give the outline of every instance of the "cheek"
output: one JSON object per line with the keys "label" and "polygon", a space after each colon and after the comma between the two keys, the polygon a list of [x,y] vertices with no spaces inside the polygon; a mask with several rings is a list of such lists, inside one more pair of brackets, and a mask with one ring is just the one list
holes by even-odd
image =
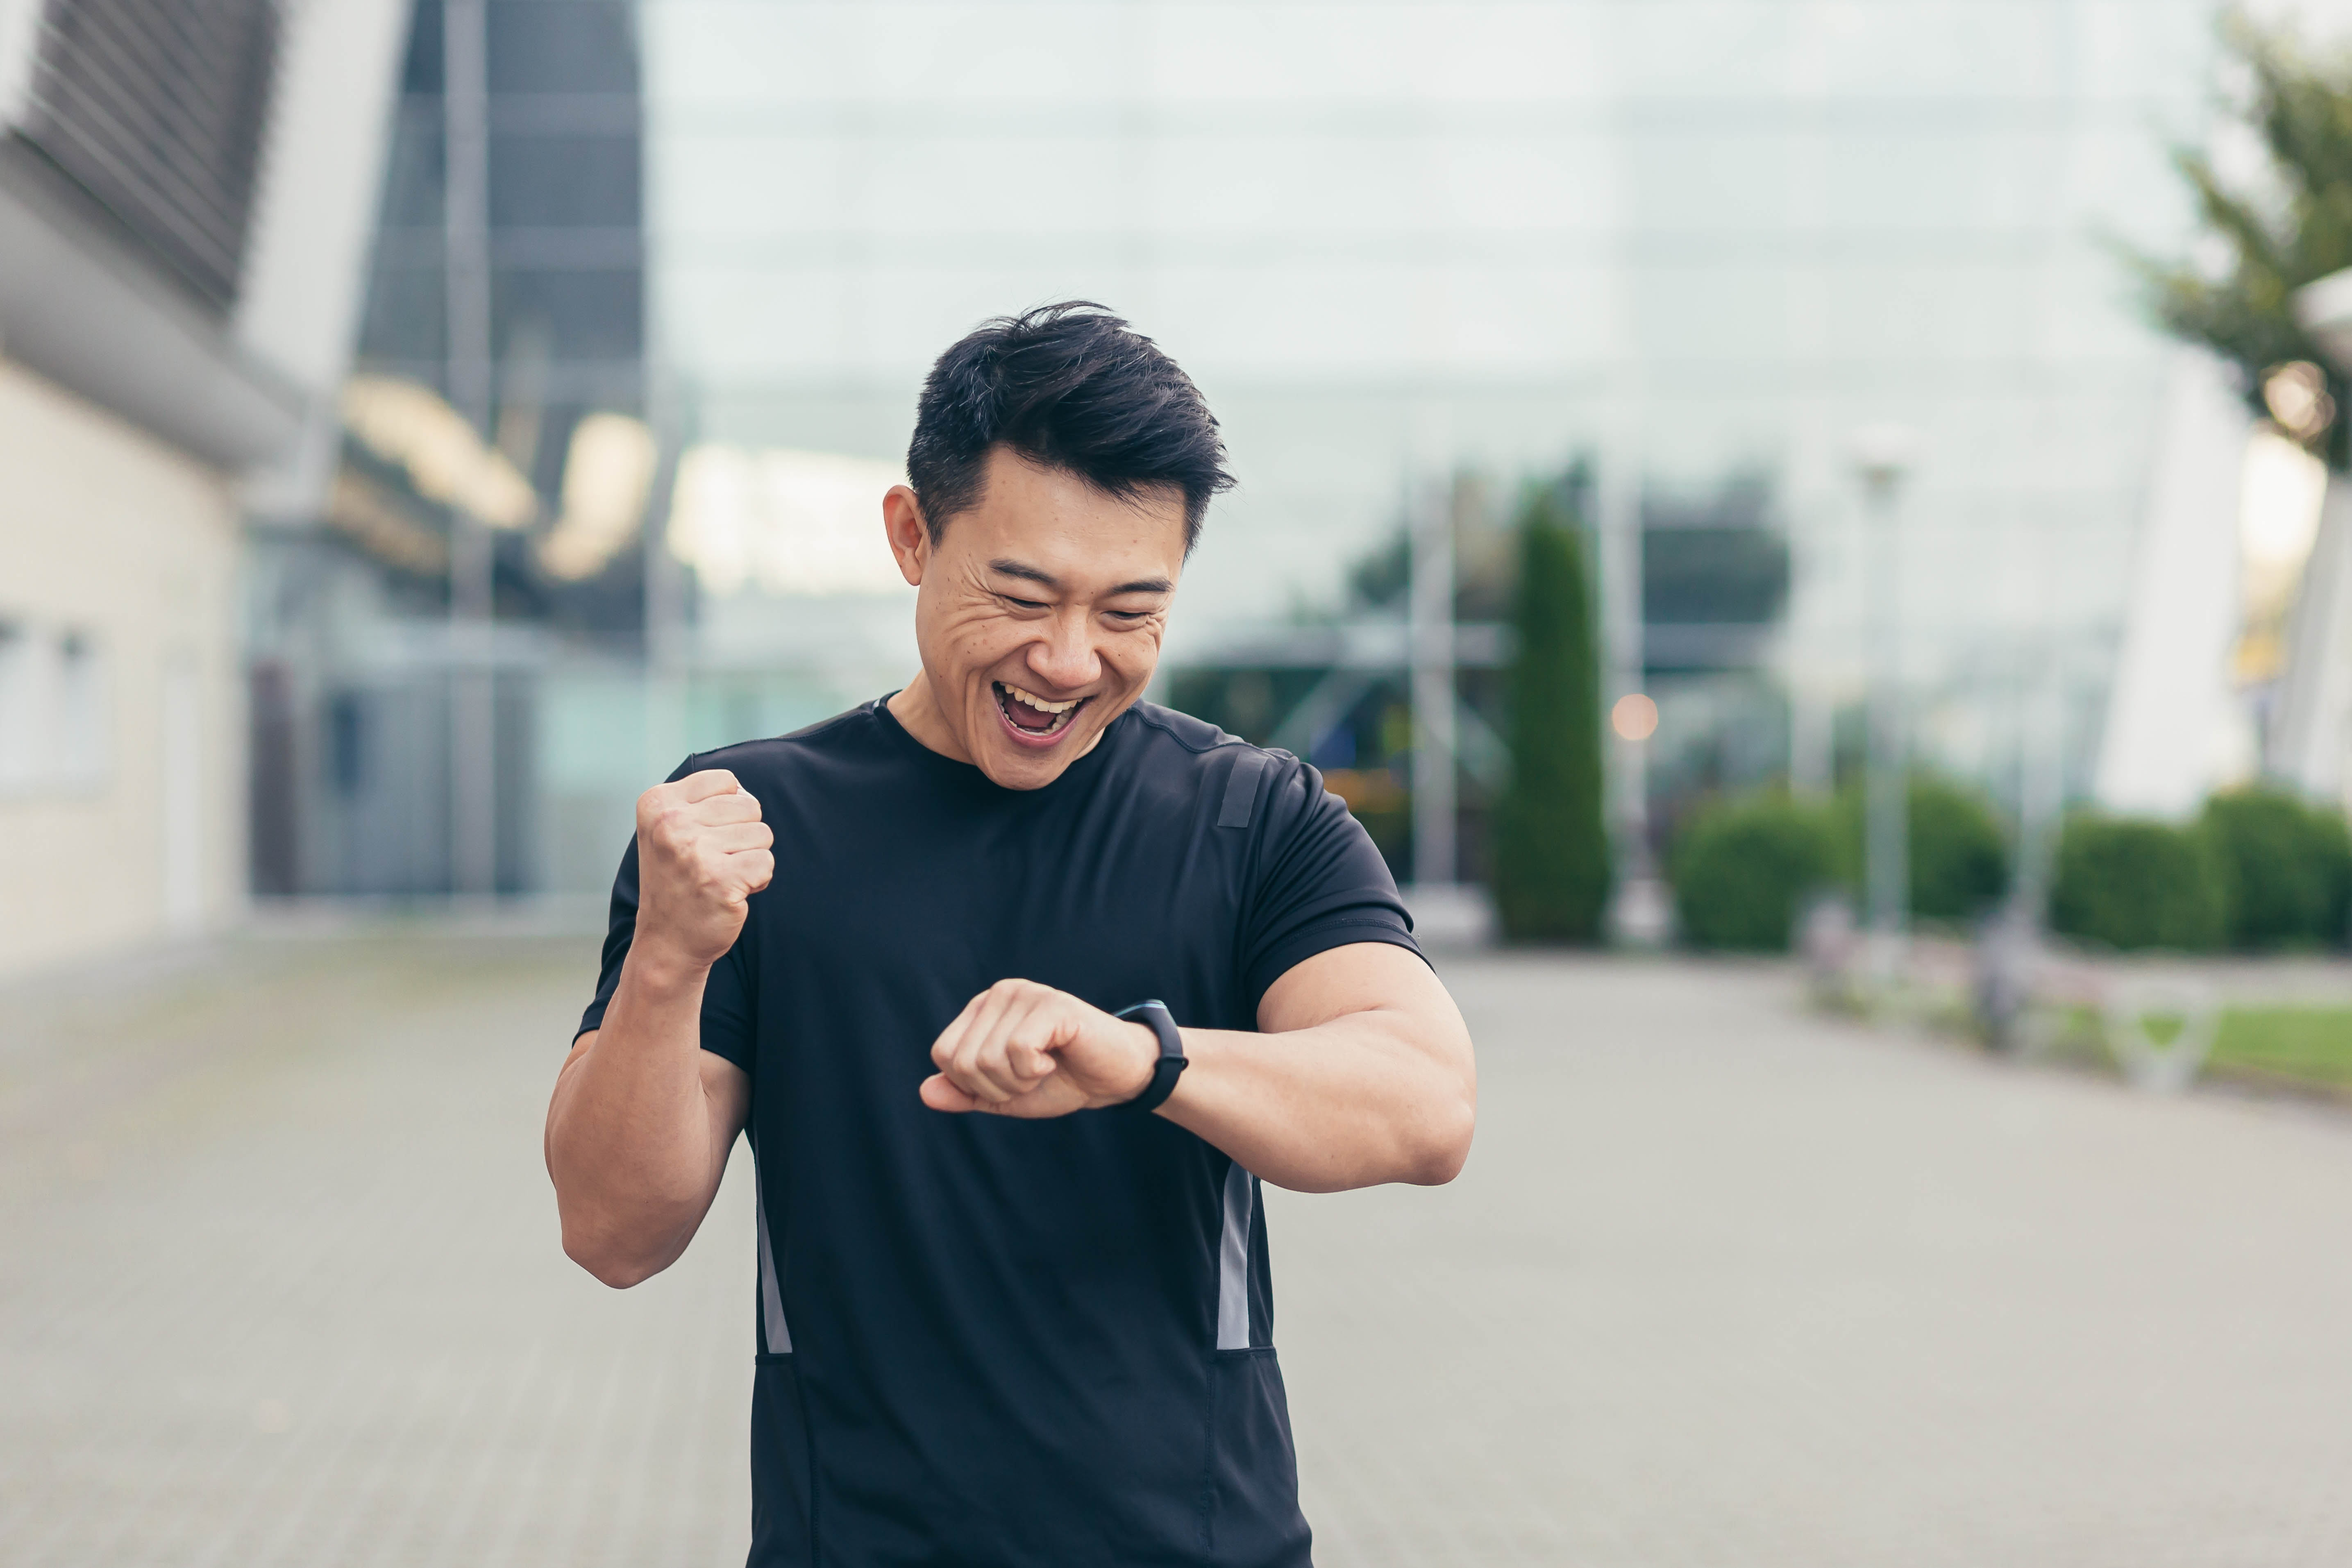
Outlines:
{"label": "cheek", "polygon": [[1102,657],[1125,684],[1139,686],[1147,682],[1156,665],[1160,647],[1160,627],[1156,626],[1118,635],[1108,639],[1102,647]]}
{"label": "cheek", "polygon": [[967,670],[996,663],[1017,640],[1001,616],[977,612],[946,617],[938,627],[939,644],[954,666]]}

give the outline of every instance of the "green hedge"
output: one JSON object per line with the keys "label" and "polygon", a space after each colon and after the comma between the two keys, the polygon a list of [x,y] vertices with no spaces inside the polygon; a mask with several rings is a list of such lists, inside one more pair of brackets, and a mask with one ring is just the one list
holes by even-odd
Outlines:
{"label": "green hedge", "polygon": [[[1910,913],[1917,918],[1959,921],[1973,921],[1999,903],[2008,888],[2010,868],[2007,835],[1991,802],[1973,788],[1930,773],[1913,774],[1906,802]],[[1861,901],[1864,884],[1864,799],[1859,788],[1841,792],[1837,806],[1840,833],[1839,881]]]}
{"label": "green hedge", "polygon": [[2273,788],[2256,787],[2217,795],[2208,802],[2198,825],[2213,850],[2221,875],[2226,909],[2226,938],[2231,947],[2254,951],[2340,945],[2347,933],[2347,901],[2352,901],[2352,842],[2340,812],[2311,806],[2297,796]]}
{"label": "green hedge", "polygon": [[2081,813],[2065,822],[2055,858],[2050,911],[2051,927],[2061,933],[2121,949],[2210,950],[2221,945],[2228,931],[2229,903],[2224,866],[2210,835],[2198,827]]}
{"label": "green hedge", "polygon": [[1793,921],[1807,898],[1837,881],[1840,859],[1832,812],[1823,805],[1772,791],[1716,801],[1696,811],[1677,837],[1671,868],[1677,910],[1685,938],[1697,946],[1748,951],[1786,951],[1790,943]]}
{"label": "green hedge", "polygon": [[[1832,801],[1801,799],[1778,788],[1713,802],[1693,816],[1676,841],[1671,867],[1684,936],[1696,946],[1779,952],[1790,946],[1793,917],[1811,895],[1839,889],[1859,900],[1864,870],[1864,804],[1859,791],[1848,791]],[[1998,902],[2007,888],[2008,847],[2000,820],[1986,798],[1959,784],[1921,773],[1910,782],[1908,831],[1912,914],[1929,919],[1972,920]]]}
{"label": "green hedge", "polygon": [[[2060,933],[2118,949],[2265,950],[2341,946],[2352,923],[2352,838],[2342,814],[2273,788],[2256,787],[2214,796],[2193,826],[2077,813],[2064,824],[2053,870],[2050,923]],[[1678,909],[1687,940],[1699,946],[1778,952],[1789,945],[1792,918],[1807,896],[1834,885],[1858,897],[1864,873],[1864,805],[1859,791],[1846,791],[1831,805],[1805,802],[1776,790],[1720,801],[1701,809],[1683,830],[1672,860]],[[1951,781],[1919,774],[1909,784],[1911,913],[1924,919],[1972,920],[1998,902],[2007,887],[2010,857],[2000,820],[1983,796]]]}

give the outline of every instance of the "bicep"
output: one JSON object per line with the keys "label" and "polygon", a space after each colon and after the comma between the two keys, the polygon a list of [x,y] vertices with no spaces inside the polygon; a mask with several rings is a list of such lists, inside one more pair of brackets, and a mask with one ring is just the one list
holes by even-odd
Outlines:
{"label": "bicep", "polygon": [[1266,990],[1258,1007],[1259,1030],[1271,1035],[1311,1028],[1353,1015],[1379,1014],[1429,1054],[1467,1069],[1472,1057],[1468,1029],[1449,993],[1418,953],[1392,942],[1370,942],[1344,944],[1313,954],[1284,972]]}

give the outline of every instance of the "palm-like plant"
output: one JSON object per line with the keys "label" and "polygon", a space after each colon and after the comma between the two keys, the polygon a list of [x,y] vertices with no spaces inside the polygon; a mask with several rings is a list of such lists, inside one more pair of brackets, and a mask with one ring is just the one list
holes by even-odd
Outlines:
{"label": "palm-like plant", "polygon": [[2267,151],[2271,179],[2265,191],[2239,190],[2225,183],[2207,152],[2188,147],[2175,151],[2173,162],[2193,190],[2203,228],[2221,243],[2227,267],[2210,268],[2134,254],[2130,260],[2150,288],[2154,313],[2171,333],[2210,348],[2241,369],[2248,399],[2340,470],[2352,459],[2346,422],[2327,420],[2322,405],[2297,409],[2264,403],[2265,391],[2281,367],[2301,363],[2321,368],[2332,405],[2344,407],[2347,386],[2294,314],[2293,300],[2299,288],[2352,265],[2352,57],[2313,54],[2284,31],[2267,31],[2238,15],[2224,22],[2224,42],[2246,72],[2246,95],[2240,110]]}

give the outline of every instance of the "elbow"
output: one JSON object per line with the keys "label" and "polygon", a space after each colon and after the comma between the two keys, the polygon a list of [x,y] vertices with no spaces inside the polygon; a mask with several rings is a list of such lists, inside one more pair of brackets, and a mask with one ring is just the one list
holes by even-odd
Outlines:
{"label": "elbow", "polygon": [[1409,1168],[1403,1179],[1410,1184],[1430,1186],[1445,1185],[1456,1178],[1466,1164],[1474,1137],[1475,1115],[1474,1104],[1465,1097],[1427,1119],[1410,1152]]}
{"label": "elbow", "polygon": [[659,1272],[662,1265],[650,1259],[628,1256],[616,1249],[579,1241],[567,1234],[563,1244],[566,1256],[601,1283],[614,1289],[627,1289]]}
{"label": "elbow", "polygon": [[676,1250],[666,1252],[642,1246],[631,1246],[626,1239],[567,1222],[562,1232],[564,1255],[601,1283],[614,1289],[627,1289],[662,1271],[675,1259]]}

